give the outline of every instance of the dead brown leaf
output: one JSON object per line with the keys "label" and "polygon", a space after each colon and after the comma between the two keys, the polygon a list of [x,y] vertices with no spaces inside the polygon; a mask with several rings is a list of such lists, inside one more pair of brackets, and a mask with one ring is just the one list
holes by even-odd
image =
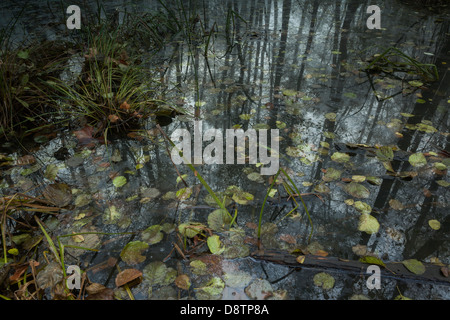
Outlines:
{"label": "dead brown leaf", "polygon": [[124,286],[122,285],[129,284],[138,279],[142,276],[142,272],[136,269],[135,269],[129,268],[131,269],[126,269],[120,272],[116,277],[115,282],[117,287]]}
{"label": "dead brown leaf", "polygon": [[191,284],[190,281],[189,277],[185,274],[182,274],[176,277],[175,282],[176,286],[180,288],[180,289],[187,290],[189,289]]}

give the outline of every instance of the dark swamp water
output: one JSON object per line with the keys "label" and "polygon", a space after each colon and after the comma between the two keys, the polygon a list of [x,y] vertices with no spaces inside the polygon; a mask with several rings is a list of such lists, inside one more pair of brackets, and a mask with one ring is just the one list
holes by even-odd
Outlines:
{"label": "dark swamp water", "polygon": [[[197,29],[204,25],[203,36],[187,39],[177,34],[165,37],[164,44],[153,57],[151,68],[159,67],[160,79],[170,96],[184,112],[162,127],[169,136],[177,129],[186,129],[193,135],[195,118],[202,120],[203,131],[214,128],[222,132],[230,128],[279,130],[279,164],[289,175],[303,196],[311,221],[298,198],[299,207],[295,211],[282,184],[276,184],[277,193],[265,204],[262,221],[262,245],[265,250],[287,252],[302,248],[303,252],[340,258],[341,267],[348,260],[356,261],[362,256],[373,255],[386,262],[399,262],[413,258],[426,263],[449,264],[448,155],[448,112],[450,101],[449,53],[450,49],[449,11],[436,12],[404,1],[376,1],[381,10],[381,29],[367,29],[367,2],[355,1],[184,1],[185,13],[200,20]],[[237,211],[236,222],[231,229],[210,221],[217,206],[191,170],[184,164],[174,166],[168,155],[163,136],[157,133],[155,121],[148,121],[146,139],[118,139],[89,148],[81,146],[72,132],[62,131],[33,151],[38,164],[10,168],[2,172],[1,191],[3,195],[11,194],[11,190],[37,195],[55,180],[46,175],[49,167],[56,171],[56,180],[70,186],[71,203],[57,214],[40,217],[54,237],[86,232],[82,238],[62,237],[61,242],[99,250],[95,252],[66,247],[64,259],[65,265],[79,265],[91,281],[115,290],[115,298],[130,299],[124,288],[116,289],[115,278],[119,269],[132,268],[143,272],[142,282],[130,288],[135,299],[321,299],[344,300],[352,298],[393,299],[401,295],[413,299],[449,299],[448,280],[437,282],[382,276],[379,289],[368,289],[366,267],[357,272],[346,272],[344,268],[294,267],[250,257],[255,250],[256,229],[261,208],[273,177],[260,174],[262,168],[254,164],[203,164],[194,166],[215,193],[228,196],[230,213]],[[61,18],[62,1],[30,2],[28,12],[15,27],[17,38],[62,39],[71,35],[63,26],[54,22]],[[437,65],[439,81],[426,81],[419,75],[368,74],[360,70],[374,54],[381,53],[392,46],[419,62]],[[102,14],[115,16],[121,24],[126,14],[153,12],[164,9],[158,1],[104,2]],[[185,259],[181,254],[184,243],[178,227],[195,221],[213,230],[202,231],[206,236],[186,239]],[[3,1],[1,5],[2,24],[11,19],[22,7],[15,1]],[[224,251],[211,255],[205,240],[208,235],[219,236]],[[42,252],[48,245],[44,240],[34,259],[46,264]],[[118,188],[114,183],[114,176],[126,177],[126,183]],[[65,157],[55,156],[62,146],[68,149]],[[187,186],[189,197],[175,193]],[[413,155],[424,156],[425,162],[417,163]],[[176,168],[185,178],[186,186],[179,180]],[[167,5],[180,9],[179,2]],[[38,228],[33,236],[42,235]],[[14,158],[22,153],[11,152]],[[191,286],[186,290],[186,278]]]}

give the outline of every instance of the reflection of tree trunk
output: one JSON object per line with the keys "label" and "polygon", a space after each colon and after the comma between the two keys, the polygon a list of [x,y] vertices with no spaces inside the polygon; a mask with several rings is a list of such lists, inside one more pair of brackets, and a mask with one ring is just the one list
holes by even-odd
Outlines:
{"label": "reflection of tree trunk", "polygon": [[[433,237],[425,242],[421,248],[417,249],[417,243],[414,238],[419,232],[422,227],[426,224],[427,214],[433,206],[434,196],[424,199],[418,220],[415,224],[414,228],[408,231],[407,237],[410,238],[405,247],[404,256],[409,257],[424,258],[431,254],[443,244],[446,238],[441,238],[437,241],[437,235],[445,233],[449,226],[445,226],[441,232],[435,232]],[[424,104],[416,103],[412,112],[415,116],[407,119],[409,124],[416,124],[425,119],[433,119],[438,105],[443,96],[449,96],[450,80],[450,75],[446,72],[440,75],[440,82],[433,83],[429,90],[424,90],[422,94],[425,101],[433,100],[433,104]],[[395,194],[399,191],[400,183],[397,179],[384,179],[379,189],[379,192],[373,206],[374,209],[382,210],[388,206],[387,201],[391,198],[395,198]],[[416,151],[423,135],[412,130],[404,129],[402,133],[404,137],[399,140],[398,146],[401,150]],[[447,40],[444,46],[441,47],[440,52],[435,55],[439,57],[435,63],[438,66],[442,64],[447,56],[447,53],[450,49],[450,41]],[[411,164],[407,161],[402,162],[393,160],[392,165],[394,171],[399,172],[408,171]],[[361,238],[361,243],[367,243],[371,235],[363,234]],[[445,95],[435,93],[443,88],[447,90]],[[437,187],[434,181],[430,189]],[[445,220],[448,225],[450,219],[448,216]],[[378,243],[375,240],[373,247]],[[375,217],[378,215],[373,213]]]}
{"label": "reflection of tree trunk", "polygon": [[302,60],[301,68],[297,79],[297,85],[296,90],[299,91],[301,86],[301,82],[303,78],[303,74],[304,72],[307,55],[310,51],[314,35],[314,31],[317,15],[319,5],[319,1],[315,0],[313,6],[313,10],[311,16],[311,20],[309,30],[307,43]]}
{"label": "reflection of tree trunk", "polygon": [[[274,62],[275,67],[274,70],[275,76],[273,86],[275,94],[276,93],[281,84],[281,79],[283,74],[285,62],[285,56],[287,44],[287,40],[289,28],[289,24],[291,7],[291,0],[283,0],[282,17],[282,24],[280,42],[278,53],[278,58]],[[271,112],[270,122],[269,125],[274,128],[277,114],[277,107],[274,107]],[[279,99],[274,97],[274,105],[279,107]]]}
{"label": "reflection of tree trunk", "polygon": [[[340,20],[340,3],[336,1],[336,6],[334,20],[335,20],[334,41],[334,50],[338,50],[342,54],[333,56],[333,63],[335,66],[331,73],[333,80],[330,91],[330,96],[333,101],[341,101],[342,89],[346,78],[339,76],[340,72],[339,67],[343,61],[347,58],[347,36],[341,32],[340,23],[336,22]],[[349,12],[345,10],[345,19],[342,27],[348,29],[350,25],[351,21],[354,16],[355,7]],[[323,131],[326,132],[335,132],[335,121],[325,121]],[[315,170],[315,179],[320,180],[322,163],[318,162]],[[332,139],[326,138],[326,142],[330,144]],[[302,65],[302,71],[304,67],[304,62]],[[341,35],[340,42],[339,39],[339,35]]]}

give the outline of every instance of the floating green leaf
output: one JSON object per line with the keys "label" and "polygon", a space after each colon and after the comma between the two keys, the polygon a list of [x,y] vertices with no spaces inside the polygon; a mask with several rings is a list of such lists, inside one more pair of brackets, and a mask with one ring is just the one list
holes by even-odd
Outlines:
{"label": "floating green leaf", "polygon": [[381,266],[386,267],[385,263],[380,259],[376,257],[370,256],[364,256],[360,258],[359,261],[368,264],[373,264]]}
{"label": "floating green leaf", "polygon": [[163,262],[159,261],[154,261],[149,264],[143,269],[143,278],[147,281],[152,285],[167,285],[171,284],[175,279],[178,273],[174,269],[166,266]]}
{"label": "floating green leaf", "polygon": [[325,174],[322,178],[323,181],[328,182],[336,180],[340,178],[342,173],[341,171],[334,168],[328,168]]}
{"label": "floating green leaf", "polygon": [[376,154],[377,158],[381,161],[383,162],[386,161],[392,161],[394,157],[394,154],[392,148],[387,146],[382,146],[381,148],[377,149]]}
{"label": "floating green leaf", "polygon": [[49,180],[54,181],[57,175],[59,168],[59,166],[55,164],[49,164],[46,169],[44,176],[46,178]]}
{"label": "floating green leaf", "polygon": [[231,222],[231,218],[227,211],[223,209],[217,209],[215,210],[209,214],[208,219],[208,226],[215,231],[219,231],[219,232],[223,231],[228,230],[229,226]]}
{"label": "floating green leaf", "polygon": [[372,209],[370,205],[364,202],[358,201],[357,200],[354,204],[355,209],[362,213],[369,214],[372,212]]}
{"label": "floating green leaf", "polygon": [[209,236],[207,240],[207,244],[209,249],[212,254],[221,254],[224,250],[225,249],[223,246],[219,236],[217,235],[212,235],[214,236]]}
{"label": "floating green leaf", "polygon": [[378,177],[369,176],[367,177],[366,178],[367,182],[373,185],[381,185],[382,181],[383,181],[382,179]]}
{"label": "floating green leaf", "polygon": [[127,183],[127,179],[123,176],[118,176],[113,179],[113,184],[116,188],[120,188],[121,187]]}
{"label": "floating green leaf", "polygon": [[196,288],[196,290],[200,290],[207,294],[211,296],[216,296],[221,294],[225,286],[224,282],[221,278],[217,277],[213,277],[211,280],[202,287]]}
{"label": "floating green leaf", "polygon": [[350,160],[350,156],[346,153],[336,152],[331,156],[331,160],[335,161],[336,162],[341,163],[348,162]]}
{"label": "floating green leaf", "polygon": [[264,178],[262,177],[260,173],[256,172],[252,172],[247,175],[247,178],[252,181],[254,181],[258,183],[264,183]]}
{"label": "floating green leaf", "polygon": [[145,256],[141,255],[142,251],[146,250],[147,249],[149,245],[147,243],[140,241],[131,241],[123,248],[120,254],[122,260],[126,262],[127,264],[132,265],[137,264],[143,262],[146,258]]}
{"label": "floating green leaf", "polygon": [[295,96],[297,93],[297,91],[288,89],[283,90],[283,95],[288,96]]}
{"label": "floating green leaf", "polygon": [[415,153],[411,155],[410,154],[409,160],[410,164],[415,167],[422,167],[426,165],[427,163],[426,159],[423,153]]}
{"label": "floating green leaf", "polygon": [[410,80],[412,81],[408,81],[408,84],[414,87],[419,87],[423,85],[424,84],[420,81],[416,80]]}
{"label": "floating green leaf", "polygon": [[256,279],[250,283],[245,289],[244,291],[249,298],[251,299],[262,300],[268,297],[273,295],[273,289],[269,281],[268,281],[264,279]]}
{"label": "floating green leaf", "polygon": [[22,59],[27,59],[29,56],[29,51],[27,50],[21,50],[23,51],[19,51],[17,54],[18,57]]}
{"label": "floating green leaf", "polygon": [[395,210],[403,210],[404,208],[403,204],[399,201],[395,199],[391,199],[389,202],[390,207]]}
{"label": "floating green leaf", "polygon": [[370,195],[370,191],[361,184],[356,182],[351,182],[348,184],[344,185],[344,191],[353,196],[357,198],[368,198]]}
{"label": "floating green leaf", "polygon": [[441,226],[440,222],[437,220],[433,219],[428,221],[429,226],[434,230],[439,230]]}
{"label": "floating green leaf", "polygon": [[78,207],[82,207],[88,204],[92,201],[92,196],[88,194],[81,194],[77,196],[75,200],[75,206]]}
{"label": "floating green leaf", "polygon": [[122,214],[113,204],[105,209],[103,216],[103,223],[108,224],[114,224],[118,222],[122,216]]}
{"label": "floating green leaf", "polygon": [[325,118],[329,120],[330,121],[335,121],[336,119],[336,113],[330,112],[332,113],[329,113],[325,114]]}
{"label": "floating green leaf", "polygon": [[444,180],[437,180],[436,183],[441,186],[446,187],[450,186],[450,183]]}
{"label": "floating green leaf", "polygon": [[350,98],[356,98],[357,96],[356,94],[351,92],[346,92],[348,93],[344,93],[344,96]]}
{"label": "floating green leaf", "polygon": [[162,240],[164,236],[160,229],[162,229],[160,225],[153,225],[144,230],[141,235],[142,240],[150,245],[156,244]]}
{"label": "floating green leaf", "polygon": [[361,213],[358,225],[358,230],[366,233],[371,234],[378,232],[380,226],[379,223],[376,218],[366,213]]}
{"label": "floating green leaf", "polygon": [[192,271],[194,274],[201,275],[207,274],[207,267],[206,265],[203,261],[199,260],[192,260],[189,265],[192,269]]}
{"label": "floating green leaf", "polygon": [[324,272],[320,272],[315,275],[313,279],[315,285],[321,287],[325,290],[329,290],[333,288],[335,283],[335,279],[329,274]]}
{"label": "floating green leaf", "polygon": [[424,273],[425,271],[426,270],[424,265],[419,261],[415,259],[410,259],[402,261],[403,265],[410,271],[415,274],[419,275]]}
{"label": "floating green leaf", "polygon": [[181,224],[178,226],[178,230],[181,234],[191,238],[195,237],[198,234],[202,233],[202,231],[207,227],[203,224],[198,222],[188,222],[190,223],[185,223]]}
{"label": "floating green leaf", "polygon": [[176,197],[180,200],[185,200],[189,198],[191,196],[192,192],[192,188],[188,187],[186,187],[179,189],[176,193]]}
{"label": "floating green leaf", "polygon": [[243,191],[239,191],[235,193],[234,193],[232,197],[232,198],[235,202],[239,204],[244,205],[248,204],[248,202],[253,200],[254,198],[255,197],[251,194],[247,192]]}
{"label": "floating green leaf", "polygon": [[227,245],[223,253],[223,257],[227,259],[243,258],[249,255],[250,254],[250,250],[248,246],[243,244],[233,244],[231,245]]}

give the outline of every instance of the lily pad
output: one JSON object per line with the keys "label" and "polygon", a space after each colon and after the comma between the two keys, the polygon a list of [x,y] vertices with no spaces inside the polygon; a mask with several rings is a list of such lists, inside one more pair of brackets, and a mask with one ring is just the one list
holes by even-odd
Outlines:
{"label": "lily pad", "polygon": [[178,276],[177,276],[175,280],[175,285],[179,288],[185,290],[189,290],[191,283],[190,279],[186,274],[182,274]]}
{"label": "lily pad", "polygon": [[154,261],[149,264],[143,269],[143,276],[144,280],[148,281],[152,285],[168,285],[175,281],[177,274],[176,270],[170,267],[167,267],[163,262],[159,261]]}
{"label": "lily pad", "polygon": [[254,197],[252,194],[244,191],[240,191],[233,194],[232,199],[237,203],[242,205],[246,205],[255,198]]}
{"label": "lily pad", "polygon": [[229,259],[243,258],[249,256],[250,252],[250,250],[248,246],[243,244],[232,244],[234,245],[229,245],[225,247],[223,254],[222,254],[224,258]]}
{"label": "lily pad", "polygon": [[154,225],[147,228],[147,229],[143,231],[141,236],[142,240],[150,245],[156,244],[162,240],[164,235],[163,234],[160,229],[162,229],[160,225]]}
{"label": "lily pad", "polygon": [[207,266],[203,261],[199,260],[194,260],[190,262],[190,265],[192,273],[199,275],[202,275],[207,274]]}
{"label": "lily pad", "polygon": [[410,271],[415,274],[419,275],[424,273],[425,271],[426,270],[424,265],[419,261],[415,259],[410,259],[402,261],[403,265]]}
{"label": "lily pad", "polygon": [[234,271],[236,272],[225,273],[224,278],[225,282],[228,287],[237,288],[241,288],[245,287],[250,283],[252,279],[252,275],[248,273],[243,271],[242,272]]}
{"label": "lily pad", "polygon": [[203,286],[198,288],[196,288],[196,290],[200,290],[202,291],[211,297],[213,297],[217,296],[221,294],[225,286],[224,282],[221,278],[217,277],[213,277],[212,279]]}
{"label": "lily pad", "polygon": [[145,256],[141,255],[142,252],[147,249],[149,245],[147,243],[140,241],[131,241],[123,248],[120,254],[121,258],[128,264],[131,265],[137,264],[143,262],[146,258]]}
{"label": "lily pad", "polygon": [[202,231],[207,227],[203,224],[198,222],[188,222],[190,223],[185,223],[181,224],[178,226],[178,230],[181,234],[191,238],[195,237],[198,234],[202,233]]}
{"label": "lily pad", "polygon": [[249,298],[251,299],[262,300],[272,296],[273,290],[271,283],[264,279],[255,279],[250,285],[246,287],[244,291]]}
{"label": "lily pad", "polygon": [[378,232],[380,226],[379,223],[376,218],[366,213],[362,213],[359,220],[358,226],[358,230],[366,233],[371,234]]}
{"label": "lily pad", "polygon": [[221,231],[228,230],[231,220],[230,216],[229,215],[226,210],[222,209],[217,209],[215,210],[209,214],[208,219],[208,225],[212,230],[217,231]]}
{"label": "lily pad", "polygon": [[329,290],[333,288],[335,283],[335,279],[329,274],[324,272],[320,272],[315,275],[313,279],[315,285],[319,287],[321,287],[325,290]]}
{"label": "lily pad", "polygon": [[221,254],[224,250],[225,249],[223,246],[219,236],[218,235],[215,235],[208,237],[207,242],[208,247],[211,253],[214,254]]}

